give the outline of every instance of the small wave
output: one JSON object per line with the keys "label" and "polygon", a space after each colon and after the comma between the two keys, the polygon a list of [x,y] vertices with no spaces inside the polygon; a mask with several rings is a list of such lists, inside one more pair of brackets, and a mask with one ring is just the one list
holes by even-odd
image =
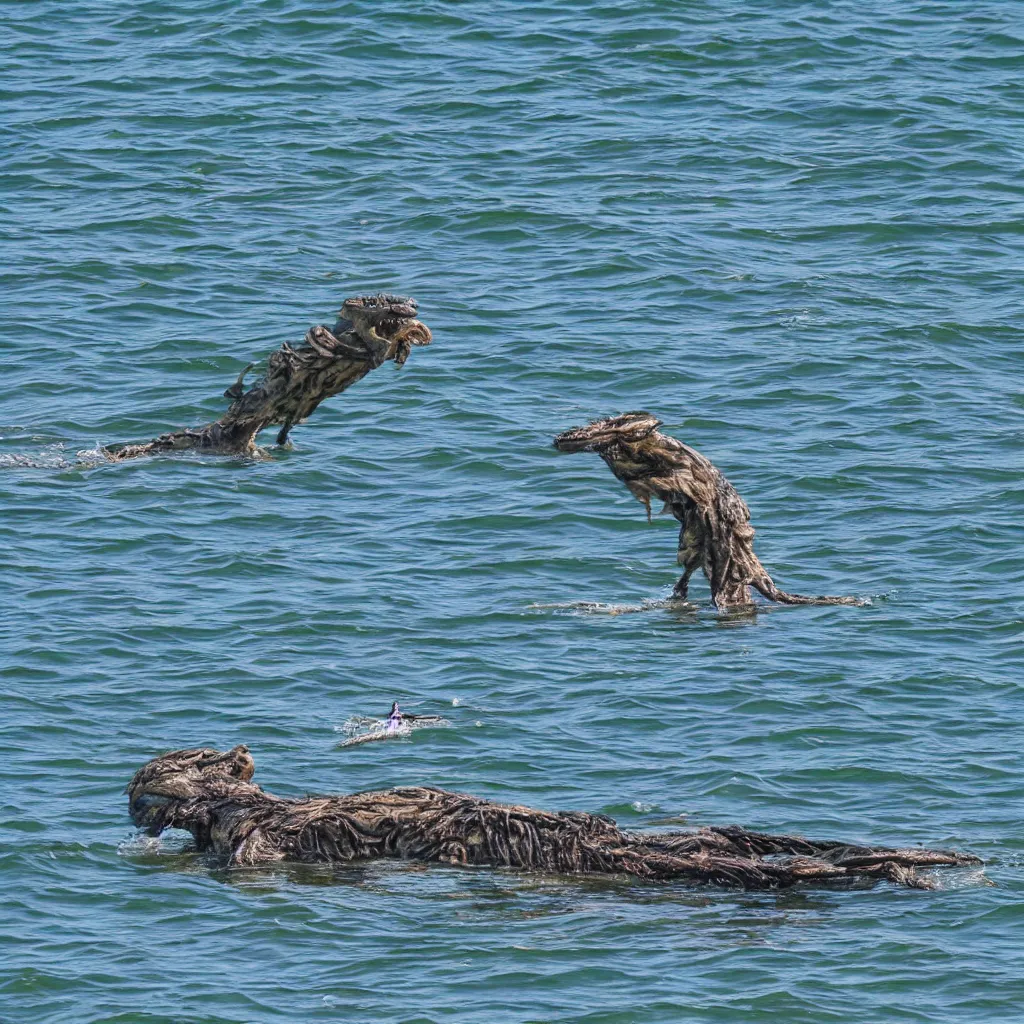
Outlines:
{"label": "small wave", "polygon": [[51,470],[86,469],[109,463],[110,459],[99,444],[90,449],[78,451],[73,458],[69,456],[63,443],[55,443],[46,446],[40,451],[33,453],[16,452],[0,454],[0,469],[42,469]]}
{"label": "small wave", "polygon": [[188,852],[194,844],[191,834],[171,830],[158,837],[151,836],[142,831],[131,834],[119,842],[116,849],[118,856],[125,857],[139,857],[163,855],[174,855]]}
{"label": "small wave", "polygon": [[972,867],[966,869],[929,872],[921,873],[935,889],[945,891],[979,887],[980,886],[995,887],[996,883],[985,874],[983,867]]}
{"label": "small wave", "polygon": [[111,462],[111,456],[98,442],[93,448],[78,451],[76,454],[77,464],[85,468],[89,468],[101,465],[105,465]]}
{"label": "small wave", "polygon": [[61,443],[47,446],[40,452],[32,454],[20,453],[8,453],[0,454],[0,468],[51,469],[64,469],[69,468],[74,464],[64,452],[64,447]]}
{"label": "small wave", "polygon": [[[104,446],[97,442],[93,447],[77,451],[73,458],[67,454],[63,443],[53,444],[36,453],[0,453],[0,469],[86,470],[113,464],[115,460]],[[155,453],[150,458],[189,460],[199,461],[203,463],[218,464],[229,459],[241,462],[263,463],[274,459],[276,452],[270,448],[260,447],[251,452],[228,454],[213,450],[193,449]]]}
{"label": "small wave", "polygon": [[686,607],[686,602],[667,599],[645,599],[638,604],[620,604],[590,601],[561,602],[553,603],[534,603],[527,606],[528,610],[550,610],[561,611],[579,615],[621,615],[668,609],[678,609]]}
{"label": "small wave", "polygon": [[[645,599],[638,603],[615,603],[592,601],[533,603],[526,606],[527,611],[553,611],[576,615],[608,615],[612,616],[666,610],[678,613],[695,614],[705,609],[715,612],[722,620],[737,619],[747,620],[760,613],[772,613],[810,607],[822,607],[826,605],[779,604],[759,599],[748,605],[715,610],[713,605],[703,606],[692,602],[669,599]],[[889,594],[883,594],[873,597],[857,598],[856,607],[872,606],[876,600],[888,600]]]}

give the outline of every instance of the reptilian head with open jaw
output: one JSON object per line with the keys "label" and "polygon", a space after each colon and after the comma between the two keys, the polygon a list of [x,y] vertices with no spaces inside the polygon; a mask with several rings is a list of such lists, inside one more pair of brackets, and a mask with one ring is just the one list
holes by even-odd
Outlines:
{"label": "reptilian head with open jaw", "polygon": [[771,601],[787,604],[856,605],[868,603],[855,597],[807,596],[780,591],[753,551],[754,532],[748,507],[728,480],[710,461],[689,446],[657,430],[662,422],[650,413],[640,411],[607,418],[563,432],[554,439],[554,446],[563,453],[592,452],[600,455],[613,473],[646,508],[650,520],[652,500],[658,500],[681,524],[677,557],[685,572],[674,587],[674,598],[686,600],[689,581],[696,568],[702,568],[710,584],[712,601],[720,610],[751,605],[751,586]]}

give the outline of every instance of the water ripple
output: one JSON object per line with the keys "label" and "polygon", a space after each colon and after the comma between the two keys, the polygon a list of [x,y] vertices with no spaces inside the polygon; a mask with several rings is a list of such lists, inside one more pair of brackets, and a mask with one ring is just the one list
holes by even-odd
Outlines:
{"label": "water ripple", "polygon": [[[313,6],[305,0],[198,0],[184,8],[43,0],[4,11],[1,307],[0,540],[7,555],[3,649],[0,984],[11,1021],[588,1021],[914,1021],[954,1024],[1016,1019],[1020,1002],[1021,784],[1021,330],[1020,29],[1012,3],[708,5],[530,2]],[[173,746],[250,743],[264,784],[282,794],[429,783],[542,806],[601,810],[638,829],[668,819],[970,849],[987,859],[988,888],[965,872],[932,894],[881,888],[755,895],[386,865],[221,872],[165,838],[156,849],[130,839],[122,787],[142,760]],[[723,468],[751,506],[761,556],[784,587],[873,595],[871,607],[783,609],[720,617],[695,582],[692,609],[663,607],[675,577],[675,523],[652,523],[597,459],[559,457],[550,436],[591,416],[645,407]],[[234,374],[369,287],[415,294],[436,341],[399,372],[385,366],[292,431],[294,447],[262,461],[196,455],[111,466],[96,458],[100,446],[213,419]],[[336,751],[336,722],[391,701],[465,706],[457,725],[349,755]]]}

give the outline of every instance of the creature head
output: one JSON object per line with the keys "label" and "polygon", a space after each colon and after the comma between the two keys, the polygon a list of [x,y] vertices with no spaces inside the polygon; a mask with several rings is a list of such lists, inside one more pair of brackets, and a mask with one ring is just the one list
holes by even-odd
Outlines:
{"label": "creature head", "polygon": [[418,302],[410,297],[399,296],[387,293],[379,293],[375,295],[350,297],[344,301],[341,313],[352,321],[357,316],[369,317],[375,314],[387,314],[399,318],[410,319],[415,317],[418,309]]}
{"label": "creature head", "polygon": [[406,361],[413,345],[420,346],[431,344],[432,336],[428,327],[416,318],[417,302],[411,298],[382,293],[377,295],[353,297],[345,300],[340,313],[341,318],[350,322],[361,337],[389,343],[389,355],[399,367]]}
{"label": "creature head", "polygon": [[246,745],[240,745],[225,753],[212,748],[196,748],[173,751],[153,759],[138,770],[126,789],[129,799],[129,813],[137,826],[157,835],[166,827],[186,827],[179,812],[204,800],[214,799],[240,788],[257,788],[245,786],[254,774],[255,765]]}
{"label": "creature head", "polygon": [[661,421],[648,412],[636,411],[612,417],[596,420],[585,426],[573,428],[558,435],[554,440],[554,448],[564,452],[594,452],[600,454],[617,445],[635,443],[647,437],[661,425]]}

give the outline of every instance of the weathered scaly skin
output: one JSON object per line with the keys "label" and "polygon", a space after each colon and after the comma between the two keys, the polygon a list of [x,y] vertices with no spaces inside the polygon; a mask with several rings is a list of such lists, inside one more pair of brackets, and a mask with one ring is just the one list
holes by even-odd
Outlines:
{"label": "weathered scaly skin", "polygon": [[917,875],[916,868],[979,863],[976,857],[949,851],[875,848],[753,832],[739,827],[705,828],[692,832],[632,833],[621,831],[610,817],[579,812],[551,812],[490,802],[468,795],[427,787],[409,787],[346,795],[286,799],[267,793],[251,781],[256,767],[245,745],[223,752],[206,747],[174,751],[151,760],[136,773],[127,789],[133,822],[154,837],[170,826],[190,831],[199,851],[211,853],[224,864],[255,865],[286,861],[333,863],[385,858],[462,865],[487,865],[545,872],[623,874],[650,880],[677,879],[752,889],[772,889],[801,883],[883,878],[913,887],[934,888],[933,880]]}
{"label": "weathered scaly skin", "polygon": [[685,444],[658,431],[661,421],[648,412],[631,412],[565,431],[556,437],[553,445],[562,452],[593,452],[599,454],[613,473],[651,513],[651,499],[657,499],[681,524],[677,557],[685,572],[675,586],[674,596],[682,601],[687,597],[689,580],[696,568],[702,568],[710,584],[713,604],[721,609],[751,605],[751,586],[771,601],[792,604],[862,605],[866,602],[854,597],[807,596],[780,591],[753,551],[754,532],[748,507],[728,480],[707,458]]}
{"label": "weathered scaly skin", "polygon": [[270,356],[264,378],[243,394],[242,383],[250,365],[224,394],[233,400],[226,414],[219,420],[202,427],[167,433],[147,443],[109,446],[105,453],[114,462],[164,452],[198,449],[229,454],[253,454],[257,435],[268,426],[280,426],[277,443],[284,444],[291,426],[305,420],[322,401],[341,392],[389,359],[402,367],[414,345],[428,345],[432,334],[416,317],[417,303],[411,298],[383,294],[346,299],[333,331],[318,325],[307,332],[304,345],[294,348],[286,343]]}

